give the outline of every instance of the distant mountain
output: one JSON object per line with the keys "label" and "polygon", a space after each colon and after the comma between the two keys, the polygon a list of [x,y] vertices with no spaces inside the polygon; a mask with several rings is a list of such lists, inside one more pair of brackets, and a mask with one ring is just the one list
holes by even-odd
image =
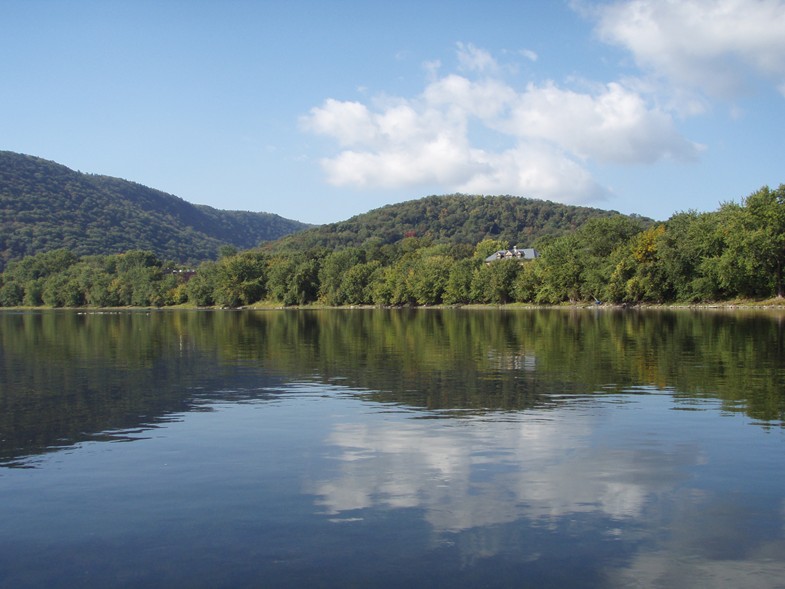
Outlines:
{"label": "distant mountain", "polygon": [[[264,247],[273,251],[327,248],[331,250],[354,246],[362,246],[375,242],[381,245],[394,243],[406,237],[430,238],[434,243],[474,245],[487,238],[504,241],[510,245],[533,246],[538,239],[559,236],[576,229],[592,218],[622,215],[617,212],[513,196],[475,196],[456,194],[441,196],[432,196],[382,207],[341,222],[318,226],[283,238]],[[646,223],[651,219],[640,218]]]}
{"label": "distant mountain", "polygon": [[59,164],[36,157],[0,150],[0,272],[10,260],[58,248],[66,248],[79,255],[120,253],[133,249],[151,250],[161,259],[192,262],[215,258],[221,245],[231,245],[241,249],[248,249],[309,227],[304,223],[283,218],[275,214],[220,210],[201,205],[195,205],[175,196],[118,178],[80,173]]}

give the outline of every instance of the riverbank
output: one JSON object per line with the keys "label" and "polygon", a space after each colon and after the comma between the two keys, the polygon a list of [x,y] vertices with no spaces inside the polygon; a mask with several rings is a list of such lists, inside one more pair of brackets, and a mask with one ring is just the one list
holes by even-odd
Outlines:
{"label": "riverbank", "polygon": [[333,306],[316,303],[304,305],[284,306],[277,302],[265,301],[239,307],[221,307],[217,306],[201,307],[188,303],[161,307],[90,307],[86,306],[76,307],[29,306],[9,307],[0,307],[0,312],[59,311],[75,311],[87,313],[109,313],[139,311],[195,310],[223,310],[228,311],[251,310],[283,310],[382,309],[475,309],[479,310],[488,309],[605,309],[616,310],[625,309],[634,310],[665,309],[706,310],[710,309],[727,310],[785,310],[785,297],[775,297],[767,300],[739,300],[716,302],[688,303],[648,303],[630,304],[575,302],[567,302],[555,305],[546,305],[530,303],[484,304],[432,305],[410,305],[398,306],[364,305]]}

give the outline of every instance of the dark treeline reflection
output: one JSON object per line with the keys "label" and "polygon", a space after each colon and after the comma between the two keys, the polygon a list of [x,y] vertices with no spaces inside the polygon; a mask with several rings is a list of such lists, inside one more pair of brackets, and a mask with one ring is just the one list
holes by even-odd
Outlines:
{"label": "dark treeline reflection", "polygon": [[783,315],[680,311],[564,310],[342,310],[314,311],[166,312],[103,314],[57,312],[0,314],[0,462],[103,435],[119,437],[129,429],[153,426],[176,413],[202,408],[207,400],[271,398],[271,390],[290,382],[305,381],[333,384],[370,400],[432,410],[471,411],[509,411],[571,402],[571,395],[635,391],[639,387],[666,389],[686,408],[698,397],[719,398],[727,411],[742,412],[759,421],[782,424],[785,414],[785,356],[783,348]]}

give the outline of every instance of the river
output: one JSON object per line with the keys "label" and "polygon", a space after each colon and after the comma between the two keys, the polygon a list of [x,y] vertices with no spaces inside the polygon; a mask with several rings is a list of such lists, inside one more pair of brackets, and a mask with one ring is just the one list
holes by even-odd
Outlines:
{"label": "river", "polygon": [[267,311],[1,312],[0,330],[0,588],[171,587],[785,587],[785,315],[775,312],[596,309],[371,309]]}

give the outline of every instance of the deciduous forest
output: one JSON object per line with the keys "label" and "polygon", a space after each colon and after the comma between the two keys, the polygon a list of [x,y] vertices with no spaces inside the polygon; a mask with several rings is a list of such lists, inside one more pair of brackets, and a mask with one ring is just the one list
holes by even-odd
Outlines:
{"label": "deciduous forest", "polygon": [[[487,227],[477,228],[485,238],[471,244],[464,238],[445,240],[444,231],[426,225],[409,231],[399,239],[370,234],[361,236],[362,227],[333,229],[359,238],[325,243],[315,232],[296,243],[297,235],[267,247],[243,251],[224,246],[218,259],[190,268],[159,258],[150,251],[136,250],[114,255],[80,256],[69,250],[50,251],[11,262],[0,278],[0,306],[48,306],[54,307],[161,306],[182,305],[236,307],[262,303],[281,305],[428,305],[532,303],[538,304],[583,303],[693,303],[782,297],[785,259],[785,184],[775,189],[764,187],[738,202],[727,202],[714,212],[681,211],[660,224],[639,217],[614,214],[585,216],[571,229],[562,225],[555,232],[522,230],[517,233],[500,221],[496,235],[488,237]],[[486,263],[489,254],[515,246],[536,248],[541,256],[533,260],[503,259]],[[468,229],[469,221],[451,223],[455,234]],[[415,206],[437,205],[439,197],[429,197]]]}
{"label": "deciduous forest", "polygon": [[180,198],[142,185],[117,178],[82,173],[40,158],[0,150],[0,272],[10,260],[63,248],[79,255],[118,254],[133,249],[151,250],[162,257],[184,263],[214,259],[219,247],[226,245],[246,249],[303,229],[309,225],[272,214],[241,211],[225,211],[202,205],[194,205]]}

